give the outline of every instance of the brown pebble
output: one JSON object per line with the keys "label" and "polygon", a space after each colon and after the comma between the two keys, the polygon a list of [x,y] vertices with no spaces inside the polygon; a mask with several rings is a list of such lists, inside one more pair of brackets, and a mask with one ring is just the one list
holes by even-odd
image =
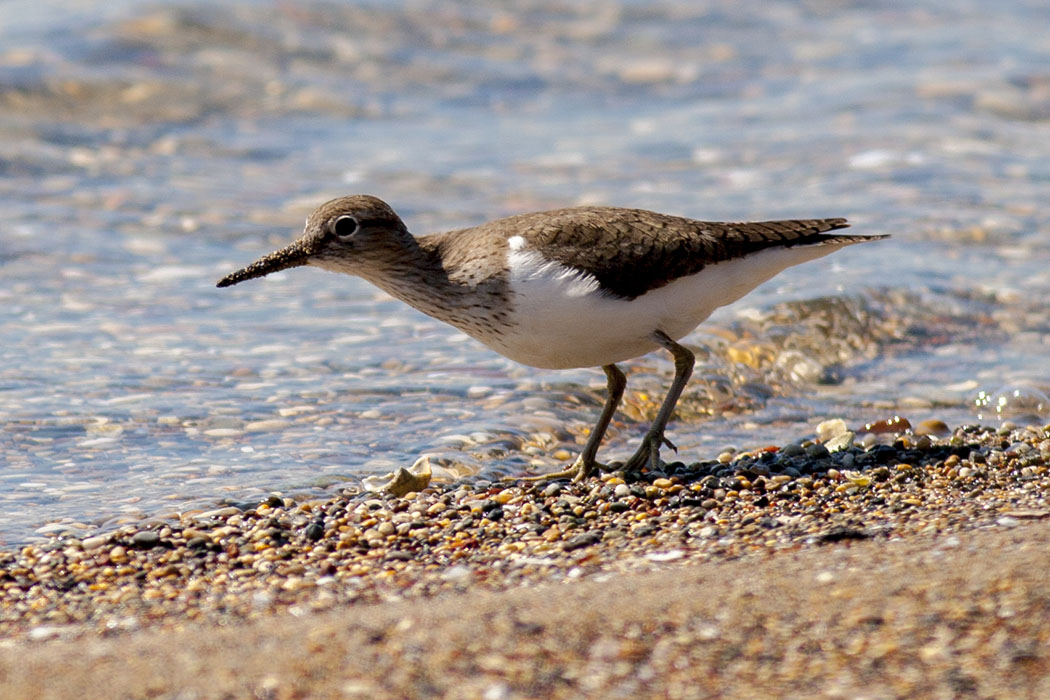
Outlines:
{"label": "brown pebble", "polygon": [[920,422],[914,429],[914,433],[920,436],[924,435],[938,437],[943,437],[951,435],[952,431],[943,421],[935,419],[929,419]]}
{"label": "brown pebble", "polygon": [[912,426],[907,419],[899,416],[893,416],[892,418],[879,420],[874,422],[865,424],[858,432],[864,432],[876,434],[899,433],[911,430]]}

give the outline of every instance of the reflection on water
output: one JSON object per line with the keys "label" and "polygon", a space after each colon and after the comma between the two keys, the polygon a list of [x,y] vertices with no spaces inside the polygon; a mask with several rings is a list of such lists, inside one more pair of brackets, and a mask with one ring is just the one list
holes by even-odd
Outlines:
{"label": "reflection on water", "polygon": [[[601,405],[604,382],[599,371],[545,372],[519,367],[356,281],[311,270],[290,271],[245,288],[215,290],[216,278],[293,237],[307,212],[326,198],[358,190],[384,197],[418,233],[467,225],[515,212],[584,203],[638,206],[708,219],[848,216],[859,233],[893,233],[891,241],[848,251],[787,272],[702,328],[691,340],[705,350],[670,434],[685,456],[706,457],[730,443],[742,448],[794,439],[832,415],[862,424],[894,414],[974,421],[973,397],[983,390],[993,406],[979,420],[1045,416],[1047,313],[1045,190],[1050,177],[1050,40],[1044,3],[914,3],[900,7],[841,4],[636,2],[570,3],[371,2],[341,3],[52,2],[0,3],[0,460],[0,543],[48,532],[257,498],[271,490],[308,494],[431,454],[438,469],[499,474],[558,464],[576,448]],[[606,448],[612,457],[628,453],[667,384],[671,363],[659,353],[631,363],[629,394]]]}

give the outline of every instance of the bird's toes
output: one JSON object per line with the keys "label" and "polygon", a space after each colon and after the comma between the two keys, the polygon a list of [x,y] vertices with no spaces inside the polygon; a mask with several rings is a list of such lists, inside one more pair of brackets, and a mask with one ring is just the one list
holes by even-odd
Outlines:
{"label": "bird's toes", "polygon": [[639,471],[645,467],[649,467],[652,471],[658,471],[661,466],[659,453],[661,447],[665,445],[677,452],[677,446],[663,435],[655,433],[647,433],[636,453],[620,468],[625,471]]}
{"label": "bird's toes", "polygon": [[575,482],[581,482],[586,480],[601,471],[611,471],[608,466],[593,460],[584,460],[581,454],[571,466],[563,470],[546,474],[528,476],[504,477],[508,480],[531,482],[538,482],[564,478],[568,478]]}

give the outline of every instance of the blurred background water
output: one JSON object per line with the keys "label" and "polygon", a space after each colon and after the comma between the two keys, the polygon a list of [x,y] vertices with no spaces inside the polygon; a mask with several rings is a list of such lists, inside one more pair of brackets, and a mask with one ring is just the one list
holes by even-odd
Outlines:
{"label": "blurred background water", "polygon": [[[523,211],[595,203],[646,208],[705,219],[848,216],[858,233],[892,233],[890,242],[857,247],[787,272],[715,318],[688,340],[700,350],[700,367],[669,433],[687,459],[711,458],[728,444],[745,449],[804,437],[828,416],[859,424],[894,415],[949,422],[1050,421],[1047,370],[1050,223],[1045,215],[1050,163],[1050,5],[1035,0],[887,3],[835,2],[447,1],[265,2],[6,0],[0,11],[0,545],[279,493],[312,494],[431,455],[443,474],[514,474],[561,464],[600,410],[604,380],[599,370],[547,372],[518,366],[352,278],[298,269],[228,290],[215,290],[215,279],[296,236],[307,212],[326,199],[355,191],[390,201],[416,234],[464,226]],[[607,459],[628,455],[668,383],[671,362],[655,354],[630,363],[628,399],[603,452]]]}

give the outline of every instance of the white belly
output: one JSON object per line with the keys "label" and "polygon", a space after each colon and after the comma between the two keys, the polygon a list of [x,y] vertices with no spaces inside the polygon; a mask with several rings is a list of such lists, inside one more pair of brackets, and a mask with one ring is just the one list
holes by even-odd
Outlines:
{"label": "white belly", "polygon": [[660,347],[650,337],[658,329],[677,340],[690,333],[717,308],[731,303],[788,267],[826,255],[840,247],[833,245],[768,249],[742,259],[716,264],[629,301],[601,294],[596,278],[548,261],[532,251],[512,251],[509,256],[511,279],[510,289],[513,295],[512,328],[499,336],[476,337],[500,354],[526,365],[554,369],[601,366],[641,356]]}

